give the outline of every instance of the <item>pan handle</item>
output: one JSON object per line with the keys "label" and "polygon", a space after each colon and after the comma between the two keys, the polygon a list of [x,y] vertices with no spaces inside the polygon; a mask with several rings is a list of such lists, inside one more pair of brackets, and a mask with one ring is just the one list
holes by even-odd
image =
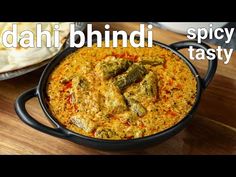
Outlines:
{"label": "pan handle", "polygon": [[[202,43],[200,44],[193,40],[189,40],[185,41],[182,41],[171,44],[170,47],[176,50],[184,49],[185,48],[189,48],[191,46],[196,49],[200,48],[207,52],[208,49],[210,49],[210,46],[206,45],[208,44]],[[207,88],[207,87],[213,78],[217,68],[217,62],[218,60],[216,55],[215,54],[215,58],[211,60],[208,60],[208,69],[206,73],[204,78],[200,80],[202,80],[202,84],[204,89]]]}
{"label": "pan handle", "polygon": [[48,134],[58,137],[63,138],[65,138],[66,134],[60,129],[59,128],[55,128],[55,129],[44,125],[36,120],[32,117],[30,116],[25,107],[26,102],[34,97],[38,96],[37,95],[36,87],[25,92],[18,97],[15,104],[15,111],[22,121],[33,128],[45,133]]}

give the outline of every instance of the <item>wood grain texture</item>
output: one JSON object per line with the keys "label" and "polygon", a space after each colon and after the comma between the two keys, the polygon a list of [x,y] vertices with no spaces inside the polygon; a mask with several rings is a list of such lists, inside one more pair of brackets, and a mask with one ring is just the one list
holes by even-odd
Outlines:
{"label": "wood grain texture", "polygon": [[[95,154],[97,155],[102,154],[236,154],[236,66],[236,53],[235,51],[229,64],[225,65],[220,62],[214,79],[210,85],[205,91],[203,95],[198,109],[193,119],[187,128],[168,140],[160,144],[144,149],[138,149],[130,151],[121,151],[117,152],[107,151],[102,151],[81,146],[63,139],[56,138],[33,129],[22,122],[17,116],[14,110],[14,103],[17,96],[24,91],[36,86],[43,69],[41,69],[20,77],[5,81],[0,81],[0,154],[84,154],[82,155]],[[187,39],[185,36],[177,34],[161,29],[154,29],[154,39],[167,44]],[[31,100],[27,104],[27,108],[32,116],[46,125],[51,126],[42,111],[36,98]],[[122,29],[130,32],[139,27],[139,23],[111,23],[111,28],[117,30]],[[207,68],[207,61],[192,61],[199,70],[202,76]],[[96,28],[100,30],[104,29],[104,23],[95,23]],[[183,54],[187,56],[186,50],[182,50]]]}

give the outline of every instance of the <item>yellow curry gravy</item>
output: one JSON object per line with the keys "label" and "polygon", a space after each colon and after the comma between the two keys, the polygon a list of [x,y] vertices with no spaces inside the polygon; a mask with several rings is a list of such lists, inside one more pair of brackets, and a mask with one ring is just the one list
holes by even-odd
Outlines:
{"label": "yellow curry gravy", "polygon": [[94,47],[90,48],[84,47],[67,56],[54,70],[48,79],[47,90],[47,102],[50,110],[57,120],[62,123],[65,127],[75,132],[91,137],[106,139],[119,140],[139,138],[157,133],[171,127],[180,121],[190,110],[195,101],[196,89],[196,80],[187,65],[177,56],[170,51],[158,46],[139,48],[134,48],[129,45],[126,49],[121,46],[120,40],[117,48],[100,48]]}

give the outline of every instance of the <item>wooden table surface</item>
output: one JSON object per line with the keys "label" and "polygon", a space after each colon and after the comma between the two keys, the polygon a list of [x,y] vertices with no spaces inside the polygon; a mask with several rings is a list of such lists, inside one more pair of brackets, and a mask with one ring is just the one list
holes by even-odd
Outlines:
{"label": "wooden table surface", "polygon": [[[17,96],[24,91],[37,85],[42,69],[38,70],[26,75],[5,81],[0,81],[0,154],[236,154],[236,53],[235,51],[229,64],[225,65],[220,61],[218,67],[217,72],[214,79],[204,93],[201,100],[200,105],[194,116],[189,126],[173,137],[162,143],[145,149],[134,150],[130,151],[117,151],[119,152],[104,151],[88,148],[77,144],[42,133],[24,124],[17,116],[14,110],[14,103]],[[186,39],[184,35],[177,34],[163,29],[154,29],[154,39],[167,44]],[[32,99],[27,103],[27,107],[31,115],[41,122],[50,126],[50,124],[41,110],[37,99]],[[122,29],[128,32],[139,28],[139,23],[110,23],[112,29]],[[193,61],[194,65],[199,69],[200,73],[205,73],[207,61]],[[97,29],[104,30],[104,23],[93,23]],[[186,50],[182,52],[187,56]]]}

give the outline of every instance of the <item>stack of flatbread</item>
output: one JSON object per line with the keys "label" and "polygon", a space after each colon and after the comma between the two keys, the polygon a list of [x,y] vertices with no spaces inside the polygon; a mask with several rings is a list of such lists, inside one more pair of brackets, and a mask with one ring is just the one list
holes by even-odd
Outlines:
{"label": "stack of flatbread", "polygon": [[[46,37],[42,39],[42,47],[38,48],[37,47],[31,48],[24,48],[19,45],[19,47],[15,48],[7,48],[2,44],[2,40],[1,40],[0,45],[0,73],[2,73],[19,69],[39,63],[45,60],[49,59],[59,52],[64,43],[65,42],[70,30],[70,24],[72,23],[68,23],[46,22],[40,23],[42,22],[39,23],[42,24],[42,31],[46,30],[50,31],[51,35],[52,47],[48,48],[46,46]],[[22,31],[29,30],[34,33],[34,43],[36,40],[36,26],[39,22],[38,23],[34,22],[19,22],[15,23],[0,23],[0,38],[2,39],[2,36],[5,30],[12,30],[12,24],[17,24],[18,29],[17,34],[19,35]],[[54,47],[54,34],[53,36],[54,31],[54,27],[55,23],[59,25],[60,37],[60,43],[59,47]]]}

